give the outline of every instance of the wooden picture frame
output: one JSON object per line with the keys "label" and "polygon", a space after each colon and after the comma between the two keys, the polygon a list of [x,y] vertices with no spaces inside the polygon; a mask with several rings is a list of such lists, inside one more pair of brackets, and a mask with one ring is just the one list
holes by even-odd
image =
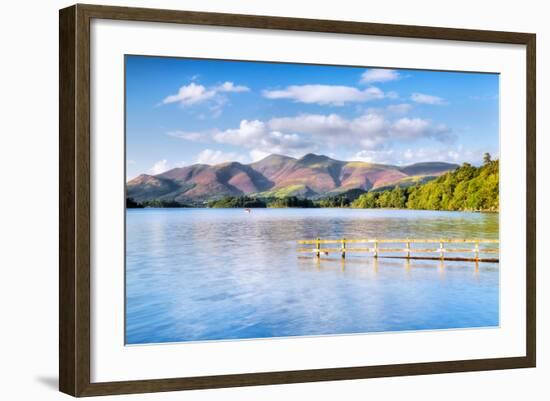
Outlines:
{"label": "wooden picture frame", "polygon": [[[534,367],[536,362],[536,281],[535,258],[536,246],[535,131],[536,111],[535,106],[536,38],[535,34],[337,21],[196,12],[86,5],[79,4],[60,10],[59,25],[60,29],[59,114],[60,131],[59,216],[60,231],[59,356],[59,391],[75,396],[85,396],[166,391],[352,379]],[[526,121],[527,159],[526,273],[526,356],[516,357],[373,366],[255,373],[95,383],[90,380],[91,346],[90,311],[90,209],[90,84],[90,21],[95,18],[102,19],[264,29],[383,36],[526,45],[527,94],[527,117]]]}

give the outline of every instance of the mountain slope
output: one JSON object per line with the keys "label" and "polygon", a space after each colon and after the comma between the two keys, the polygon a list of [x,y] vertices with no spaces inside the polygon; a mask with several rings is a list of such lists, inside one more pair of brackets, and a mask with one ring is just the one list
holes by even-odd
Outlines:
{"label": "mountain slope", "polygon": [[207,199],[215,197],[232,196],[260,192],[268,189],[272,187],[272,182],[270,181],[260,173],[249,166],[236,162],[229,162],[212,166],[201,164],[197,164],[186,167],[173,169],[156,176],[161,179],[170,180],[181,187],[186,189],[174,197],[174,200],[183,201],[190,199]]}
{"label": "mountain slope", "polygon": [[348,191],[353,189],[368,190],[386,187],[415,180],[434,178],[459,166],[453,164],[436,162],[430,163],[419,163],[402,167],[354,161],[348,162],[333,159],[322,155],[308,154],[299,159],[273,154],[257,162],[246,164],[235,162],[229,162],[216,165],[195,164],[190,166],[175,168],[155,176],[143,174],[127,182],[127,195],[138,201],[158,199],[182,201],[203,201],[220,198],[226,196],[254,195],[266,197],[279,197],[294,196],[311,198]]}
{"label": "mountain slope", "polygon": [[172,180],[157,176],[153,176],[145,174],[141,174],[141,175],[131,180],[127,184],[127,197],[134,199],[136,201],[142,201],[146,200],[159,199],[167,195],[174,193],[176,197],[182,187]]}
{"label": "mountain slope", "polygon": [[265,177],[275,183],[279,177],[284,176],[289,170],[293,168],[297,161],[297,160],[291,157],[276,154],[272,154],[259,161],[249,164],[250,167],[261,174]]}

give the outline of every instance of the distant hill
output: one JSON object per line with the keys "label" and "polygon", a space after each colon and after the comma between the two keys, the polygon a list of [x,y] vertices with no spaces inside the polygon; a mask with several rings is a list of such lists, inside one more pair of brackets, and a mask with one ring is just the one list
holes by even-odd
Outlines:
{"label": "distant hill", "polygon": [[424,162],[418,163],[399,168],[400,171],[409,176],[418,176],[416,175],[424,176],[429,175],[434,176],[438,176],[448,171],[449,171],[449,163],[437,162]]}
{"label": "distant hill", "polygon": [[365,191],[399,185],[405,186],[430,180],[458,167],[456,164],[436,162],[414,164],[407,166],[396,166],[354,161],[347,162],[333,159],[324,155],[308,154],[299,159],[273,154],[261,160],[250,164],[242,164],[238,162],[230,162],[214,165],[198,164],[169,170],[160,174],[152,175],[143,174],[127,182],[127,196],[139,202],[158,199],[167,201],[190,202],[213,200],[228,196],[253,195],[261,197],[283,197],[294,196],[306,198],[317,198],[329,195],[336,195],[350,190],[357,189]]}

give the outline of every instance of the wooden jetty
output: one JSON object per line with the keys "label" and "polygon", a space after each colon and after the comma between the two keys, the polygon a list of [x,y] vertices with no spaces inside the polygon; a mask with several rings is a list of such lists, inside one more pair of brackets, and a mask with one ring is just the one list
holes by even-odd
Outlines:
{"label": "wooden jetty", "polygon": [[[313,245],[313,247],[298,247],[298,253],[310,253],[320,258],[322,254],[328,255],[332,253],[339,253],[343,259],[350,253],[361,253],[372,254],[373,257],[440,260],[487,262],[498,262],[499,248],[493,246],[500,243],[498,239],[373,239],[323,239],[318,238],[310,240],[300,240],[296,242],[301,245]],[[438,247],[429,247],[429,244],[438,244]],[[495,253],[497,257],[489,257]],[[465,254],[470,256],[460,256]]]}

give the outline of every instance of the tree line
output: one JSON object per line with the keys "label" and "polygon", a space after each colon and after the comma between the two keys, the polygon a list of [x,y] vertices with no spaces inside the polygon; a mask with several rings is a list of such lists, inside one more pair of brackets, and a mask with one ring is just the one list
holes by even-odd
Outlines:
{"label": "tree line", "polygon": [[138,202],[132,198],[126,198],[126,208],[174,208],[189,207],[191,206],[172,200],[161,200],[157,199]]}
{"label": "tree line", "polygon": [[207,207],[214,208],[277,208],[298,207],[305,208],[318,207],[312,200],[293,196],[280,198],[258,198],[246,196],[228,196],[220,199],[211,201],[207,203]]}
{"label": "tree line", "polygon": [[400,208],[433,210],[466,211],[499,211],[499,160],[491,160],[490,155],[486,154],[484,158],[484,165],[477,167],[465,163],[454,171],[446,173],[436,179],[424,184],[403,188],[397,186],[390,190],[377,192],[372,191],[362,195],[350,205],[354,208]]}

